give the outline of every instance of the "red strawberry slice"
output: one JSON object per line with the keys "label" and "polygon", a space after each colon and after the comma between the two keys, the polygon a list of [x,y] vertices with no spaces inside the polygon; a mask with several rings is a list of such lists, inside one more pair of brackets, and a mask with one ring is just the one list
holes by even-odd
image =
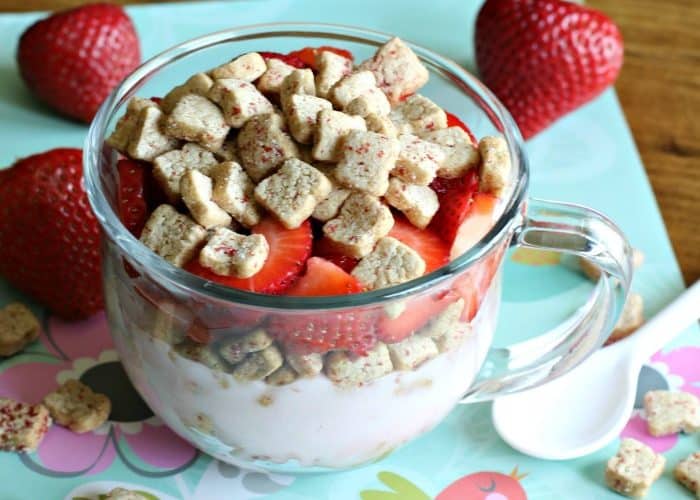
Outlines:
{"label": "red strawberry slice", "polygon": [[619,29],[609,18],[597,11],[568,1],[556,0],[486,0],[477,17],[475,33],[476,58],[482,80],[508,108],[526,139],[531,137],[562,116],[594,98],[615,81],[623,61],[623,43]]}
{"label": "red strawberry slice", "polygon": [[346,350],[358,355],[366,355],[368,350],[376,343],[376,322],[378,314],[375,310],[356,310],[347,311],[311,312],[300,314],[280,314],[272,317],[267,325],[272,336],[281,343],[287,351],[303,354],[310,353],[323,353],[333,350]]}
{"label": "red strawberry slice", "polygon": [[332,52],[353,61],[354,59],[353,55],[350,51],[330,46],[321,46],[319,47],[306,47],[289,53],[289,56],[294,56],[300,60],[309,67],[315,70],[317,69],[315,63],[317,55],[321,52],[326,51]]}
{"label": "red strawberry slice", "polygon": [[117,84],[139,64],[140,54],[138,38],[131,20],[120,6],[105,4],[86,5],[54,14],[32,25],[21,37],[17,52],[17,59],[21,75],[30,90],[40,99],[62,114],[89,123],[102,102]]}
{"label": "red strawberry slice", "polygon": [[394,215],[395,223],[388,235],[395,238],[409,246],[421,255],[426,264],[426,274],[431,272],[445,265],[449,260],[449,246],[435,233],[429,229],[420,229],[414,226],[403,217],[399,215]]}
{"label": "red strawberry slice", "polygon": [[329,296],[342,295],[361,292],[364,289],[357,279],[330,261],[317,257],[311,257],[307,262],[306,273],[300,278],[287,290],[286,295],[297,296]]}
{"label": "red strawberry slice", "polygon": [[462,320],[467,321],[471,321],[477,313],[497,271],[500,264],[507,245],[503,246],[482,259],[479,263],[475,264],[462,276],[455,280],[452,287],[455,293],[465,300],[465,307],[462,314]]}
{"label": "red strawberry slice", "polygon": [[100,229],[89,205],[83,182],[82,153],[80,149],[64,148],[51,150],[19,160],[10,168],[0,171],[0,274],[15,287],[31,295],[46,306],[54,313],[66,319],[86,318],[102,309],[103,303],[100,257]]}
{"label": "red strawberry slice", "polygon": [[439,294],[419,297],[411,300],[405,305],[405,309],[398,317],[393,319],[385,315],[379,320],[377,330],[377,336],[379,340],[388,343],[393,343],[401,341],[414,333],[427,324],[427,322],[445,309],[450,304],[458,299],[452,294]]}
{"label": "red strawberry slice", "polygon": [[469,213],[474,195],[478,189],[478,176],[476,170],[472,169],[461,178],[453,179],[436,178],[431,185],[438,196],[440,207],[430,223],[429,228],[442,237],[445,242],[452,244],[460,226]]}
{"label": "red strawberry slice", "polygon": [[292,53],[288,54],[284,54],[276,52],[272,52],[266,51],[268,52],[258,52],[265,60],[272,59],[276,59],[280,60],[289,65],[299,69],[304,69],[308,67],[306,63],[297,56]]}
{"label": "red strawberry slice", "polygon": [[475,136],[469,127],[455,115],[447,111],[445,111],[447,118],[447,127],[458,127],[462,129],[467,133],[471,140],[472,144],[476,147],[478,147],[478,142]]}
{"label": "red strawberry slice", "polygon": [[310,222],[306,221],[297,229],[287,229],[274,219],[268,218],[262,221],[251,230],[255,234],[261,234],[265,236],[270,248],[269,256],[262,269],[256,274],[250,278],[244,279],[217,275],[200,264],[196,258],[186,265],[185,269],[205,279],[212,281],[234,288],[267,294],[281,294],[294,282],[302,271],[311,252],[312,244],[312,234]]}
{"label": "red strawberry slice", "polygon": [[313,255],[320,257],[331,262],[345,271],[350,273],[358,263],[358,259],[346,255],[339,252],[337,248],[329,240],[324,237],[321,237],[314,240],[313,251]]}
{"label": "red strawberry slice", "polygon": [[118,176],[118,206],[120,219],[126,228],[138,238],[148,217],[148,207],[146,199],[146,186],[148,173],[148,164],[130,159],[120,159],[117,164]]}
{"label": "red strawberry slice", "polygon": [[454,238],[450,252],[450,259],[453,260],[473,246],[478,242],[486,235],[493,225],[495,221],[495,216],[494,212],[498,198],[489,193],[476,193],[473,197],[470,210],[459,227]]}

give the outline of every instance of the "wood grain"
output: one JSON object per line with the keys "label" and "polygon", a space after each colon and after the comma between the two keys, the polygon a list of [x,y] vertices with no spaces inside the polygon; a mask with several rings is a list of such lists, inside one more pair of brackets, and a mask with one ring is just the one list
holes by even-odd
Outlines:
{"label": "wood grain", "polygon": [[[690,283],[700,278],[700,117],[700,5],[699,0],[588,0],[588,4],[605,12],[618,23],[623,33],[626,48],[625,63],[616,87],[658,201],[686,281]],[[0,11],[15,11],[57,9],[85,3],[85,0],[0,0]],[[117,3],[146,3],[153,0],[118,0]]]}

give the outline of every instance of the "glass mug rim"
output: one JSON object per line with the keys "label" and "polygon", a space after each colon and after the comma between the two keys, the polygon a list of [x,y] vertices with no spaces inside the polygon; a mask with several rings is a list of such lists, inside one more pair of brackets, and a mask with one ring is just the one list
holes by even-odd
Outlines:
{"label": "glass mug rim", "polygon": [[83,156],[85,184],[90,204],[105,234],[126,254],[146,268],[150,274],[212,299],[229,302],[239,305],[280,310],[301,310],[343,309],[375,305],[417,294],[463,272],[484,255],[490,252],[517,219],[527,191],[529,176],[528,164],[521,135],[513,119],[502,103],[478,79],[457,63],[426,48],[406,41],[422,61],[451,80],[453,85],[484,110],[501,130],[507,142],[517,177],[498,219],[482,239],[461,255],[435,271],[402,284],[377,290],[350,295],[319,297],[298,297],[262,294],[228,287],[201,278],[169,263],[150,250],[125,228],[109,201],[102,183],[101,171],[105,138],[108,127],[116,113],[135,92],[161,69],[173,62],[216,45],[250,39],[288,37],[316,37],[331,38],[379,46],[394,36],[383,32],[337,24],[284,22],[249,25],[224,30],[201,36],[171,47],[143,63],[120,83],[103,103],[90,126],[84,145]]}

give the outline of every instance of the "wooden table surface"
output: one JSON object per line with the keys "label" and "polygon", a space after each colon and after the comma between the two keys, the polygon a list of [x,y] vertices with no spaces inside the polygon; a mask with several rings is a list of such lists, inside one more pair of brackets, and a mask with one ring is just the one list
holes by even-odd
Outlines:
{"label": "wooden table surface", "polygon": [[[668,0],[662,3],[657,0],[588,0],[588,4],[604,11],[621,26],[625,42],[625,63],[616,87],[658,201],[687,284],[700,278],[700,116],[700,0]],[[0,0],[0,11],[50,10],[86,3],[85,0]],[[146,3],[151,0],[118,0],[118,3]]]}

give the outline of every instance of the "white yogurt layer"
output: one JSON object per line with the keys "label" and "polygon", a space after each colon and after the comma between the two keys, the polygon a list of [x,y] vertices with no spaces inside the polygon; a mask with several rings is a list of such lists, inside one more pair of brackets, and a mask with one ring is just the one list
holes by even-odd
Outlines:
{"label": "white yogurt layer", "polygon": [[339,387],[322,375],[283,386],[272,386],[262,381],[238,382],[229,374],[213,371],[201,364],[174,354],[170,345],[159,340],[153,340],[147,332],[135,332],[126,337],[114,327],[115,340],[125,366],[133,381],[150,406],[171,428],[206,452],[228,462],[244,465],[256,460],[283,463],[293,460],[301,466],[348,467],[375,459],[436,426],[449,412],[473,382],[491,344],[500,297],[499,277],[497,276],[463,344],[454,350],[441,354],[413,371],[391,373],[364,386],[349,389]]}

